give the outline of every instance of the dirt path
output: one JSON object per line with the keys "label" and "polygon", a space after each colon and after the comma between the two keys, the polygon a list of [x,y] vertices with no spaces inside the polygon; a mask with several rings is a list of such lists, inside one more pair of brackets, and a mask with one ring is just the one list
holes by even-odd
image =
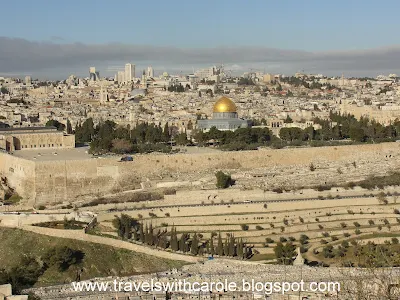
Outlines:
{"label": "dirt path", "polygon": [[35,226],[22,226],[21,229],[32,232],[49,236],[64,238],[89,242],[111,246],[113,247],[125,249],[133,251],[166,259],[183,261],[193,263],[197,263],[200,258],[176,253],[172,253],[160,250],[127,242],[120,240],[110,238],[87,234],[80,230],[70,230],[54,229]]}

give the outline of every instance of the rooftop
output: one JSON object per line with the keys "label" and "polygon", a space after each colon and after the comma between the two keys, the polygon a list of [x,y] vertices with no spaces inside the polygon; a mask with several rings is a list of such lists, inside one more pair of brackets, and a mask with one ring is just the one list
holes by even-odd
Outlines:
{"label": "rooftop", "polygon": [[28,160],[37,161],[53,161],[76,160],[84,160],[89,159],[95,157],[88,153],[89,147],[78,147],[80,148],[66,149],[41,149],[25,150],[17,151],[13,152],[12,156],[20,157]]}
{"label": "rooftop", "polygon": [[0,133],[6,133],[25,132],[42,132],[57,131],[57,128],[53,126],[49,126],[45,127],[16,127],[0,128]]}

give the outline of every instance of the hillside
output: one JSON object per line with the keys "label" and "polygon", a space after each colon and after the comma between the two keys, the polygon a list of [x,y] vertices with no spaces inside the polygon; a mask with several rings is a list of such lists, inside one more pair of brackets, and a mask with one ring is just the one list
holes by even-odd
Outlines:
{"label": "hillside", "polygon": [[122,249],[118,249],[108,246],[85,242],[46,236],[17,229],[5,228],[0,228],[0,268],[9,269],[19,263],[24,256],[32,256],[38,259],[44,255],[47,251],[55,246],[67,246],[82,251],[85,255],[81,266],[73,266],[63,273],[54,268],[47,269],[37,282],[36,286],[50,285],[60,283],[70,282],[76,280],[77,272],[82,268],[81,280],[97,277],[114,276],[125,276],[134,274],[156,272],[182,266],[184,262],[170,260],[159,258],[144,254]]}

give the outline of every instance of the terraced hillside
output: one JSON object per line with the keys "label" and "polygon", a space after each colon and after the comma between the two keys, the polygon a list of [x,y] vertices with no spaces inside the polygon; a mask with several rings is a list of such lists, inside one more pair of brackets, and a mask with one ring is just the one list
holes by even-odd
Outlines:
{"label": "terraced hillside", "polygon": [[386,235],[395,237],[400,231],[400,206],[397,202],[397,194],[395,186],[384,190],[345,189],[341,188],[318,192],[313,190],[277,193],[260,191],[236,191],[236,195],[226,191],[212,190],[193,192],[186,192],[188,201],[184,200],[183,192],[168,196],[163,200],[140,205],[119,211],[101,212],[98,219],[103,232],[116,235],[112,222],[116,215],[123,213],[136,219],[145,226],[151,226],[157,231],[176,229],[178,234],[189,233],[192,237],[196,232],[204,241],[212,237],[216,244],[219,232],[223,238],[233,236],[238,239],[243,239],[247,245],[254,245],[253,249],[256,254],[253,259],[274,259],[273,249],[277,242],[291,241],[302,249],[304,256],[310,260],[314,260],[318,258],[313,252],[317,253],[322,247],[338,241],[357,239],[367,236],[377,239]]}

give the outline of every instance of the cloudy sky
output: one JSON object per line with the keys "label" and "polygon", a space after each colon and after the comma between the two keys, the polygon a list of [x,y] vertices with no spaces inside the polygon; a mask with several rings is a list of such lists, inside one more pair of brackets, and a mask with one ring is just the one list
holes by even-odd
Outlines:
{"label": "cloudy sky", "polygon": [[87,76],[89,66],[96,66],[102,76],[111,76],[128,61],[137,65],[137,76],[140,70],[151,64],[158,74],[164,71],[172,73],[190,72],[194,69],[223,63],[227,69],[240,73],[253,69],[274,73],[288,74],[303,70],[309,73],[323,73],[329,75],[364,76],[375,76],[379,74],[400,73],[400,43],[398,35],[400,1],[392,0],[381,2],[368,0],[306,1],[284,0],[279,1],[259,0],[218,0],[186,1],[180,0],[168,1],[137,1],[73,0],[67,1],[38,0],[27,2],[9,1],[2,3],[2,17],[0,21],[0,75],[30,75],[34,77],[62,79],[71,74]]}

